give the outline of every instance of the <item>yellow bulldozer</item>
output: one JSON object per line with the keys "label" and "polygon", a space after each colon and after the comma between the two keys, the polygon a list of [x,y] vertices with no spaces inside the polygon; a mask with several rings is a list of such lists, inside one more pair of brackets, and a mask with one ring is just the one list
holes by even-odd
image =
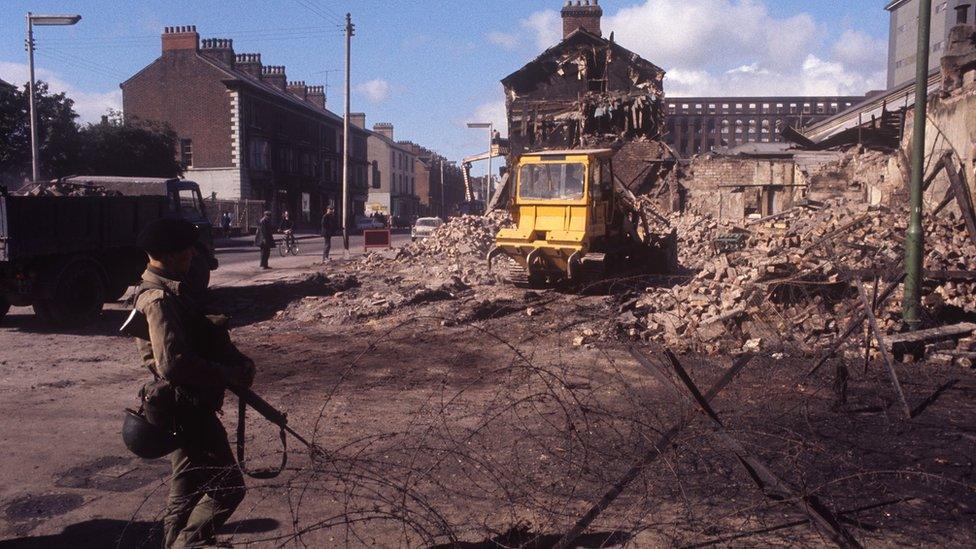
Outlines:
{"label": "yellow bulldozer", "polygon": [[[565,282],[587,286],[624,277],[651,274],[671,274],[677,269],[677,232],[672,229],[653,231],[644,211],[633,194],[614,177],[612,159],[615,151],[608,149],[534,152],[523,154],[509,180],[507,197],[504,202],[514,223],[513,227],[501,229],[497,235],[495,245],[488,255],[489,269],[495,262],[507,260],[509,280],[518,287],[537,287]],[[655,226],[667,224],[662,217]]]}

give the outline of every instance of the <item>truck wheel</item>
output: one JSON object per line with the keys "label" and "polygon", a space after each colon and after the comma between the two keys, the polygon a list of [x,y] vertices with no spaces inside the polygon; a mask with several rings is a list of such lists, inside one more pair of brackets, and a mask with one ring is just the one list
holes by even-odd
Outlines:
{"label": "truck wheel", "polygon": [[11,306],[9,302],[7,302],[5,298],[0,297],[0,322],[2,322],[9,310]]}
{"label": "truck wheel", "polygon": [[[97,265],[90,261],[80,261],[70,264],[61,272],[56,286],[54,299],[44,302],[39,309],[35,304],[35,310],[43,317],[49,315],[54,324],[66,327],[76,327],[85,325],[96,319],[101,313],[106,297],[105,285]],[[45,313],[39,312],[46,309]]]}

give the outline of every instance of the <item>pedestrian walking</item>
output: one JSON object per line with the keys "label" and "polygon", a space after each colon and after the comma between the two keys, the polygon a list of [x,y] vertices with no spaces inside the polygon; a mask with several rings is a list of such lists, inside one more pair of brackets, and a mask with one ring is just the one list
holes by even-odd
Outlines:
{"label": "pedestrian walking", "polygon": [[331,241],[333,237],[338,231],[338,221],[333,207],[329,206],[326,210],[321,220],[321,235],[324,239],[324,246],[322,259],[323,263],[330,259],[331,247]]}
{"label": "pedestrian walking", "polygon": [[221,227],[223,232],[224,238],[229,238],[230,234],[231,224],[231,216],[228,212],[224,212],[221,216]]}
{"label": "pedestrian walking", "polygon": [[260,268],[265,269],[270,269],[269,261],[271,250],[275,244],[274,235],[274,227],[272,221],[272,213],[269,211],[265,211],[258,225],[255,241],[255,245],[260,248]]}
{"label": "pedestrian walking", "polygon": [[155,378],[145,385],[141,393],[147,420],[170,433],[177,433],[171,456],[172,473],[166,510],[163,516],[164,547],[199,547],[217,545],[216,532],[230,517],[244,499],[246,491],[242,472],[232,453],[226,432],[218,416],[227,386],[250,388],[255,374],[254,362],[238,350],[229,340],[214,341],[210,336],[215,326],[193,299],[186,294],[184,280],[189,270],[199,232],[194,225],[183,219],[162,219],[147,226],[140,235],[139,244],[150,257],[135,302],[143,326],[135,340],[145,366]]}

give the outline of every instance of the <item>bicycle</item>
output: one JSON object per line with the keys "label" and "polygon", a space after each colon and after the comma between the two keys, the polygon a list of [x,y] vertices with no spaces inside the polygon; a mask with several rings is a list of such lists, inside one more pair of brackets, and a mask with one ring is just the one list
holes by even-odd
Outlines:
{"label": "bicycle", "polygon": [[277,245],[278,252],[281,257],[283,257],[289,254],[295,256],[299,255],[299,246],[291,231],[285,231],[285,238],[279,241]]}

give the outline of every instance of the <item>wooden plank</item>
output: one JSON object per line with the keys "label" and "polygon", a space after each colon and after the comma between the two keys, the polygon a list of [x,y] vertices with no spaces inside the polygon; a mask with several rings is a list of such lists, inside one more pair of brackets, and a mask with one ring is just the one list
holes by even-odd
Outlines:
{"label": "wooden plank", "polygon": [[958,206],[965,221],[971,240],[976,244],[976,213],[974,210],[971,194],[967,185],[961,176],[953,162],[946,162],[946,171],[952,186],[953,192],[956,198]]}
{"label": "wooden plank", "polygon": [[856,283],[862,306],[866,312],[869,325],[878,345],[882,361],[888,373],[892,384],[898,398],[903,407],[907,419],[911,419],[912,415],[912,411],[907,402],[899,380],[893,366],[875,317],[861,281],[857,279]]}
{"label": "wooden plank", "polygon": [[901,351],[910,346],[933,343],[967,336],[976,331],[976,323],[963,323],[929,329],[890,335],[884,338],[885,345],[893,351]]}

